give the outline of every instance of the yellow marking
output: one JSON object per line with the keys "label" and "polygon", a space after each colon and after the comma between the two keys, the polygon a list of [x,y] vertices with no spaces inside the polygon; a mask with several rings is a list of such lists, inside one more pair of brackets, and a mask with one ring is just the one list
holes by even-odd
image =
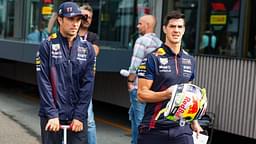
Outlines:
{"label": "yellow marking", "polygon": [[165,55],[166,53],[164,49],[163,48],[159,48],[156,53],[157,57],[159,55]]}
{"label": "yellow marking", "polygon": [[125,127],[125,126],[120,124],[114,123],[113,122],[99,117],[95,117],[95,120],[102,123],[109,125],[113,127],[118,128],[126,132],[126,133],[130,133],[131,131],[131,129],[127,127]]}
{"label": "yellow marking", "polygon": [[54,39],[57,38],[57,34],[56,33],[52,33],[50,36],[50,39]]}
{"label": "yellow marking", "polygon": [[44,15],[48,15],[52,14],[53,8],[48,6],[43,6],[42,9],[41,13]]}
{"label": "yellow marking", "polygon": [[141,65],[140,64],[139,69],[146,69],[146,66],[145,65]]}
{"label": "yellow marking", "polygon": [[39,65],[40,64],[40,60],[36,60],[36,64]]}
{"label": "yellow marking", "polygon": [[219,24],[223,25],[227,23],[227,15],[211,15],[210,18],[210,24]]}

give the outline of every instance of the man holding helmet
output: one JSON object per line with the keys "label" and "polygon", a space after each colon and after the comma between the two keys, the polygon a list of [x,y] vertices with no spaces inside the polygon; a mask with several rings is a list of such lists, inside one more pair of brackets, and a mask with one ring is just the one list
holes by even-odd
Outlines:
{"label": "man holding helmet", "polygon": [[166,118],[163,114],[158,117],[158,113],[163,109],[164,109],[172,96],[172,92],[175,90],[174,85],[179,84],[189,83],[194,79],[195,75],[195,59],[182,49],[182,37],[185,31],[185,22],[184,15],[178,11],[171,11],[165,18],[163,28],[165,35],[165,43],[160,47],[146,57],[141,64],[138,71],[139,80],[138,85],[138,97],[141,102],[146,102],[146,106],[144,116],[140,126],[139,131],[138,144],[154,144],[158,143],[165,144],[193,144],[192,129],[198,133],[203,131],[196,119],[190,123],[186,122],[182,127],[178,121],[174,121]]}

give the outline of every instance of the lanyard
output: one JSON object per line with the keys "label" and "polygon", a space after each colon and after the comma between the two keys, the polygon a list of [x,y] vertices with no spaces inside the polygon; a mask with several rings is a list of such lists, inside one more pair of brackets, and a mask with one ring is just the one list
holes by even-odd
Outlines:
{"label": "lanyard", "polygon": [[87,40],[88,32],[84,34],[84,40]]}

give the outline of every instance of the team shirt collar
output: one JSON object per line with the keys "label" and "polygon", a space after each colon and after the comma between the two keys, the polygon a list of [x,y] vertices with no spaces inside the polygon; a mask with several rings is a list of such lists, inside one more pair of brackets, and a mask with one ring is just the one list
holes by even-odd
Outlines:
{"label": "team shirt collar", "polygon": [[162,49],[163,47],[164,49],[168,55],[181,57],[183,53],[183,50],[182,46],[178,54],[176,55],[172,50],[172,49],[163,43],[162,45]]}

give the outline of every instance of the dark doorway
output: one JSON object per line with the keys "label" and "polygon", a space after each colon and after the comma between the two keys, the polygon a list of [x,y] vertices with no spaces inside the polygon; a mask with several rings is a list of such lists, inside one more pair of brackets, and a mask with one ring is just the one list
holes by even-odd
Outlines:
{"label": "dark doorway", "polygon": [[256,26],[255,28],[256,22],[256,18],[255,20],[256,14],[256,9],[253,7],[256,5],[256,1],[252,1],[251,8],[251,16],[250,20],[251,20],[249,32],[249,42],[248,53],[248,57],[251,58],[256,59]]}

